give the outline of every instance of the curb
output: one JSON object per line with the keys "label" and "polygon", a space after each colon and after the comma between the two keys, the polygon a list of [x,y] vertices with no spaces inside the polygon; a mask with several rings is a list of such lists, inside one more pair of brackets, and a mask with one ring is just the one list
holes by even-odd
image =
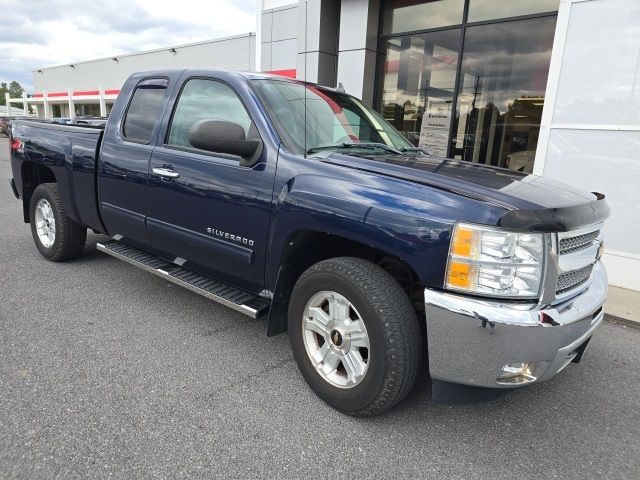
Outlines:
{"label": "curb", "polygon": [[636,328],[640,328],[640,321],[634,320],[627,318],[620,317],[613,315],[605,313],[604,319],[611,322],[628,326]]}

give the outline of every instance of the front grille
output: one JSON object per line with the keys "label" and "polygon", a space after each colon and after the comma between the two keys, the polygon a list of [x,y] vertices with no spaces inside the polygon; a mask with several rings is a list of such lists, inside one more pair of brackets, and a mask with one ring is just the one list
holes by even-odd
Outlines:
{"label": "front grille", "polygon": [[559,295],[567,292],[580,286],[588,281],[591,275],[594,265],[591,264],[584,267],[561,274],[558,278],[556,289],[556,294]]}
{"label": "front grille", "polygon": [[576,236],[563,238],[559,242],[559,252],[561,255],[576,252],[591,246],[598,236],[600,232],[599,230],[595,230],[595,231]]}

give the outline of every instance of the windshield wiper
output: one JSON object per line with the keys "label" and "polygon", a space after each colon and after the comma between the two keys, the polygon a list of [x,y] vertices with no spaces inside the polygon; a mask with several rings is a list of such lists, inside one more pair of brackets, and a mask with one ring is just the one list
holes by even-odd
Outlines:
{"label": "windshield wiper", "polygon": [[307,154],[312,153],[324,150],[339,149],[359,148],[364,149],[370,149],[377,148],[383,150],[387,152],[392,153],[399,155],[404,155],[401,151],[394,148],[388,145],[383,143],[371,142],[364,142],[356,143],[348,142],[344,142],[340,144],[319,146],[310,148],[304,153]]}
{"label": "windshield wiper", "polygon": [[421,147],[403,147],[399,149],[402,152],[411,152],[422,153],[426,155],[431,156],[431,155],[428,151]]}

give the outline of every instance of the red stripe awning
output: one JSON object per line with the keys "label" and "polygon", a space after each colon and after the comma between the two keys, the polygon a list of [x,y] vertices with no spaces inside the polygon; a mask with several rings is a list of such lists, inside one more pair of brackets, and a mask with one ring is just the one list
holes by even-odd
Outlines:
{"label": "red stripe awning", "polygon": [[293,78],[296,78],[297,69],[285,69],[283,70],[275,70],[265,72],[268,73],[281,76]]}

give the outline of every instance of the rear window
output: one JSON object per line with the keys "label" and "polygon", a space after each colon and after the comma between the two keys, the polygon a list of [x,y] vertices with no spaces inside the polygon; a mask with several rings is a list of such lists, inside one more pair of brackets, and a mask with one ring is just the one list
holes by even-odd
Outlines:
{"label": "rear window", "polygon": [[159,117],[162,102],[168,83],[168,79],[148,79],[139,83],[136,88],[126,114],[123,126],[123,136],[130,140],[142,143],[149,143],[154,126]]}

